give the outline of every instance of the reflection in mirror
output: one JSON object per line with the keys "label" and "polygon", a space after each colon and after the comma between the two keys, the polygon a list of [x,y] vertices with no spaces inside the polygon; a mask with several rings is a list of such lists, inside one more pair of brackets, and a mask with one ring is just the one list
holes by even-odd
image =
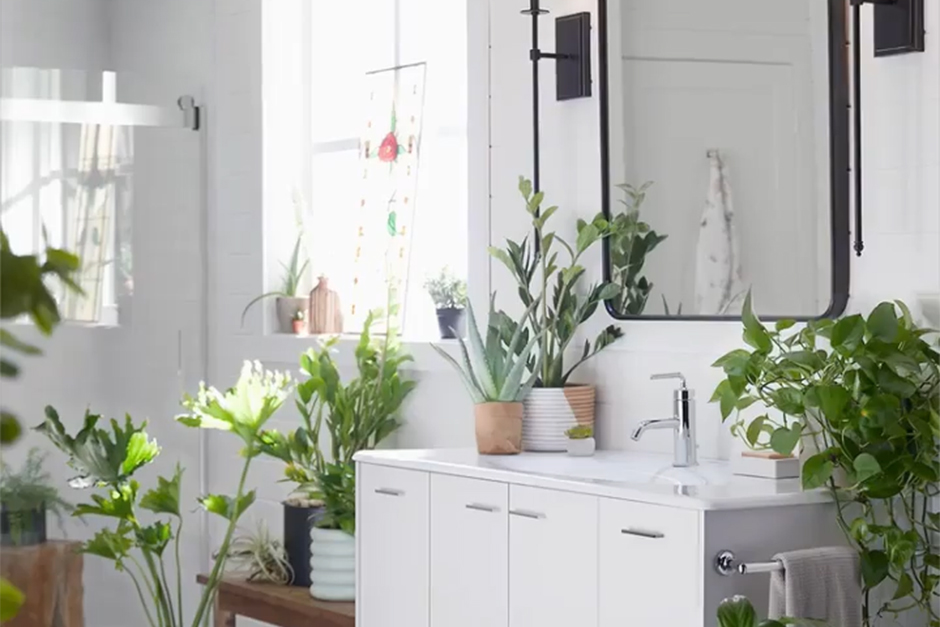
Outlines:
{"label": "reflection in mirror", "polygon": [[737,317],[748,289],[761,316],[808,318],[839,314],[845,303],[848,281],[847,85],[845,81],[844,45],[845,5],[838,0],[601,0],[602,140],[605,205],[614,226],[605,257],[607,275],[621,286],[621,294],[607,305],[614,317]]}

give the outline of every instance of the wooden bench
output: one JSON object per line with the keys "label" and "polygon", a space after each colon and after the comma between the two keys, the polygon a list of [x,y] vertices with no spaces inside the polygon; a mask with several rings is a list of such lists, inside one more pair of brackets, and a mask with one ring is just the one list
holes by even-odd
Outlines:
{"label": "wooden bench", "polygon": [[[220,583],[215,602],[214,627],[235,627],[237,615],[284,627],[355,627],[355,604],[350,602],[331,602],[319,601],[311,597],[307,588],[259,583],[249,583],[242,579],[226,578]],[[201,584],[206,584],[206,575],[199,575],[196,580]]]}

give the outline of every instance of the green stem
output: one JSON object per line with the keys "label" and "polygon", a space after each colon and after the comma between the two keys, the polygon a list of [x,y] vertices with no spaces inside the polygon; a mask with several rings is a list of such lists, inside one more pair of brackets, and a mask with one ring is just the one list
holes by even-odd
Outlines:
{"label": "green stem", "polygon": [[182,572],[180,556],[180,539],[183,522],[180,517],[177,527],[176,536],[174,540],[175,565],[176,569],[177,597],[178,627],[183,627],[183,609],[182,586]]}
{"label": "green stem", "polygon": [[[205,585],[204,590],[191,627],[199,627],[208,610],[209,605],[214,601],[215,594],[220,581],[222,572],[232,538],[237,524],[238,516],[233,512],[215,563]],[[248,446],[245,452],[246,460],[239,481],[235,499],[236,507],[241,500],[251,460],[254,454],[253,444]]]}
{"label": "green stem", "polygon": [[[163,617],[160,610],[159,600],[155,592],[155,589],[147,575],[147,573],[143,567],[137,559],[131,555],[127,556],[131,562],[139,571],[139,575],[143,581],[147,590],[149,596],[154,604],[154,612],[157,618],[157,622],[160,626],[164,625]],[[132,570],[128,569],[128,572],[133,576]]]}
{"label": "green stem", "polygon": [[132,580],[143,608],[148,622],[151,627],[156,627],[147,603],[137,578],[134,574],[132,570],[128,568],[126,571]]}
{"label": "green stem", "polygon": [[[159,567],[162,585],[166,601],[168,613],[168,622],[171,627],[177,627],[176,616],[173,599],[170,592],[170,588],[166,574],[165,565],[161,555],[159,563]],[[181,607],[181,599],[178,599],[179,603]]]}
{"label": "green stem", "polygon": [[157,613],[161,625],[165,625],[171,627],[173,613],[167,605],[166,592],[161,581],[159,570],[154,561],[152,552],[148,550],[142,550],[146,563],[151,575],[155,589],[155,600],[157,603]]}

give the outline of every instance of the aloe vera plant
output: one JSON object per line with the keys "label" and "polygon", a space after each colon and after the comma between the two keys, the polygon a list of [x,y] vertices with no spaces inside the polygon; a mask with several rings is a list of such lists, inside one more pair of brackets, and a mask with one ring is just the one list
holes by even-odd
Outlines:
{"label": "aloe vera plant", "polygon": [[[521,402],[535,383],[541,362],[540,357],[530,369],[528,364],[530,355],[540,339],[541,334],[530,334],[521,321],[515,325],[511,339],[501,336],[501,321],[507,317],[505,313],[495,311],[495,296],[491,298],[485,344],[478,327],[472,306],[467,302],[468,321],[468,341],[458,338],[463,363],[458,362],[438,346],[432,345],[435,350],[458,371],[474,403],[479,404],[493,402]],[[540,300],[535,299],[524,314],[523,321],[528,318]]]}

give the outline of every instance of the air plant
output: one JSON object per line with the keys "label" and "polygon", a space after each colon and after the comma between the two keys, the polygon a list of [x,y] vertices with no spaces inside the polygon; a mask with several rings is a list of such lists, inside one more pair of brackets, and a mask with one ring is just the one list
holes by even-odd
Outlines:
{"label": "air plant", "polygon": [[292,581],[294,575],[281,542],[272,537],[264,521],[259,520],[254,531],[245,531],[233,539],[228,551],[228,558],[234,566],[233,570],[247,572],[247,582],[265,582],[280,585],[287,585]]}

